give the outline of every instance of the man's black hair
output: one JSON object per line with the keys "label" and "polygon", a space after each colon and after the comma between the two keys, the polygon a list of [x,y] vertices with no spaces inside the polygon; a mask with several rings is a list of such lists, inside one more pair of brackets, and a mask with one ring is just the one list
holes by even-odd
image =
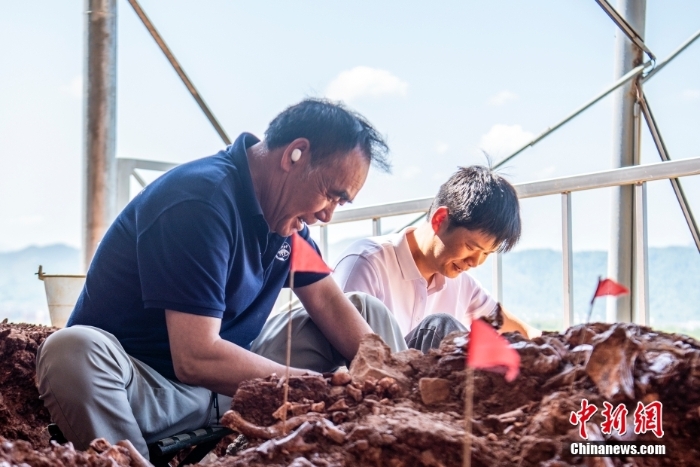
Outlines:
{"label": "man's black hair", "polygon": [[367,159],[375,166],[386,172],[390,172],[391,165],[387,156],[388,147],[384,139],[372,125],[361,115],[345,107],[341,104],[322,99],[309,98],[289,107],[273,119],[265,132],[265,141],[268,149],[272,150],[286,145],[298,138],[307,138],[310,144],[311,161],[313,165],[319,165],[328,161],[334,157],[348,152],[359,146]]}
{"label": "man's black hair", "polygon": [[461,167],[441,187],[430,208],[430,216],[439,206],[446,206],[448,210],[448,228],[462,227],[472,231],[479,231],[494,237],[496,245],[499,245],[499,251],[506,252],[512,249],[519,240],[521,233],[521,222],[519,210],[519,203],[515,189],[510,183],[487,167],[475,165],[468,167]]}

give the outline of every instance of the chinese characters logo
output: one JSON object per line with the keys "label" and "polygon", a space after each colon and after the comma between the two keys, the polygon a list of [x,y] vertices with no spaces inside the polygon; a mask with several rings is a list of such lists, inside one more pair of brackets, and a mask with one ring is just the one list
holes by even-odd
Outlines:
{"label": "chinese characters logo", "polygon": [[[646,405],[639,401],[633,414],[634,428],[634,434],[643,434],[647,432],[651,432],[658,438],[662,438],[664,434],[662,426],[662,403],[658,401],[653,401]],[[606,401],[602,403],[604,407],[601,413],[604,419],[600,426],[603,434],[612,434],[614,429],[621,436],[627,432],[627,420],[628,410],[624,404],[620,404],[616,407]],[[587,399],[582,399],[581,404],[581,409],[571,413],[569,420],[572,425],[579,427],[579,434],[582,439],[588,439],[586,424],[598,410],[598,407],[589,403]]]}

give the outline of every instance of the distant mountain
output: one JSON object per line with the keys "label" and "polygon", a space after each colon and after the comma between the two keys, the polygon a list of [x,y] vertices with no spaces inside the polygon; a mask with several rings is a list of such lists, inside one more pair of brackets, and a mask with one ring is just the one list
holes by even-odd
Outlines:
{"label": "distant mountain", "polygon": [[[700,255],[693,247],[670,247],[666,248],[649,248],[650,313],[653,326],[665,330],[685,332],[696,336],[700,335]],[[0,253],[0,319],[6,317],[13,321],[48,323],[48,314],[43,284],[35,274],[41,264],[47,274],[74,274],[80,271],[79,250],[62,244],[43,247],[30,247],[16,252]],[[562,272],[561,253],[551,250],[526,250],[506,254],[503,259],[504,304],[508,309],[538,326],[548,329],[559,329],[562,325]],[[607,253],[600,251],[574,252],[574,300],[575,318],[578,323],[584,320],[599,276],[605,276],[607,268]],[[491,271],[487,266],[470,271],[488,289],[491,285]],[[605,316],[605,299],[598,299],[591,319],[603,320]],[[330,257],[335,258],[352,240],[330,245]]]}
{"label": "distant mountain", "polygon": [[[649,278],[650,316],[652,326],[665,330],[686,332],[697,335],[700,330],[700,255],[696,249],[688,247],[649,248]],[[563,293],[562,253],[551,250],[526,250],[503,255],[503,303],[506,308],[544,328],[560,328],[563,323]],[[574,314],[576,323],[584,321],[590,305],[590,301],[596,287],[598,276],[607,276],[607,253],[602,251],[574,252],[573,262],[574,284]],[[605,320],[605,299],[597,299],[590,319],[600,321]],[[491,270],[477,269],[472,272],[487,288],[491,285]]]}
{"label": "distant mountain", "polygon": [[48,309],[43,284],[35,274],[41,264],[45,274],[80,274],[79,250],[69,246],[60,244],[42,247],[30,247],[17,251],[0,253],[0,318],[7,318],[11,321],[31,322],[45,324],[49,324]]}

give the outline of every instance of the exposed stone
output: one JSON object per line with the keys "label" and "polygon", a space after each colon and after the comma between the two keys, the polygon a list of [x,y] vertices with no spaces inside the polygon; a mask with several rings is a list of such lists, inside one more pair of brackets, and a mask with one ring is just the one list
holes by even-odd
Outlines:
{"label": "exposed stone", "polygon": [[350,408],[349,407],[345,401],[345,399],[340,399],[334,403],[328,408],[328,412],[342,411],[346,411]]}
{"label": "exposed stone", "polygon": [[349,372],[353,380],[362,383],[369,377],[379,380],[386,377],[392,377],[402,389],[407,389],[411,383],[402,370],[407,371],[411,371],[408,365],[401,365],[392,355],[390,349],[377,334],[369,334],[363,338],[358,351],[349,368]]}
{"label": "exposed stone", "polygon": [[621,324],[616,324],[608,331],[592,339],[593,350],[586,366],[586,372],[595,383],[602,395],[611,400],[619,400],[623,398],[630,400],[634,399],[634,378],[633,373],[634,365],[640,349],[639,343],[628,333],[625,326]]}
{"label": "exposed stone", "polygon": [[445,401],[449,399],[451,395],[451,389],[452,383],[448,380],[441,378],[426,378],[428,377],[420,379],[418,384],[421,398],[424,404],[429,405],[437,404]]}
{"label": "exposed stone", "polygon": [[352,384],[347,386],[346,387],[346,391],[348,395],[349,396],[354,400],[357,402],[361,401],[363,397],[362,390]]}
{"label": "exposed stone", "polygon": [[331,384],[334,386],[341,386],[349,384],[352,380],[352,376],[348,372],[344,371],[337,371],[332,375],[331,380]]}

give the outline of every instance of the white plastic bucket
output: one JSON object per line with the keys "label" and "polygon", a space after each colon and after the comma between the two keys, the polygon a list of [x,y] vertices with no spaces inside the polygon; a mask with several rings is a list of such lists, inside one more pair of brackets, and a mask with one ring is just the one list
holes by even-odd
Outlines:
{"label": "white plastic bucket", "polygon": [[38,278],[44,282],[48,305],[50,319],[52,326],[60,328],[64,327],[75,305],[85,283],[85,275],[48,275],[43,273],[42,266],[39,266]]}

